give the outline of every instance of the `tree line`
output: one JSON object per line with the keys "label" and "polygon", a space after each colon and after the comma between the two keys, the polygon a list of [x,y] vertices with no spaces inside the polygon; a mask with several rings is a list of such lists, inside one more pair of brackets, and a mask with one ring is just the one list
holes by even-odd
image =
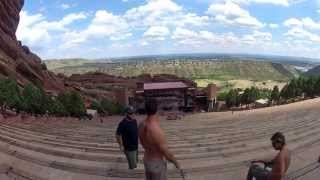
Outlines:
{"label": "tree line", "polygon": [[86,115],[86,110],[84,102],[82,98],[78,92],[74,91],[69,91],[61,93],[56,97],[49,95],[48,96],[39,82],[38,85],[28,84],[22,90],[19,86],[15,80],[9,79],[0,79],[0,110],[3,112],[8,109],[12,110],[18,113],[25,112],[34,115],[44,115],[44,114],[56,116],[64,116],[81,117]]}
{"label": "tree line", "polygon": [[285,100],[288,100],[293,99],[298,97],[309,98],[313,98],[317,96],[320,96],[320,76],[306,76],[308,77],[303,76],[302,77],[296,78],[292,80],[284,87],[280,93],[280,97]]}
{"label": "tree line", "polygon": [[252,88],[246,88],[245,90],[239,89],[232,89],[226,94],[225,99],[227,107],[238,107],[241,105],[245,105],[247,106],[255,102],[257,101],[255,100],[269,98],[271,95],[271,91],[267,89],[259,89],[255,87],[250,87]]}
{"label": "tree line", "polygon": [[[79,93],[75,91],[68,91],[61,93],[56,97],[46,94],[46,93],[40,83],[34,83],[37,85],[29,84],[23,88],[19,87],[16,81],[9,79],[0,79],[0,111],[3,112],[8,109],[17,112],[17,113],[24,112],[34,115],[43,115],[45,114],[55,116],[64,116],[79,117],[88,116],[86,112],[86,108],[83,99]],[[96,110],[99,114],[104,115],[111,114],[123,114],[124,110],[123,106],[117,103],[115,103],[106,99],[92,101],[90,108]]]}
{"label": "tree line", "polygon": [[98,113],[102,115],[108,115],[106,114],[113,115],[122,115],[124,113],[125,107],[123,105],[116,103],[113,102],[107,99],[101,99],[103,100],[97,101],[97,100],[92,102],[90,108],[96,110],[97,110]]}
{"label": "tree line", "polygon": [[320,95],[320,77],[311,76],[305,77],[307,76],[301,76],[300,78],[295,78],[290,81],[280,90],[278,86],[274,86],[273,90],[265,89],[259,89],[255,87],[247,88],[245,90],[239,89],[232,89],[228,92],[223,93],[218,96],[218,100],[225,100],[227,107],[231,108],[232,107],[238,107],[243,105],[247,106],[255,102],[259,99],[268,99],[270,105],[274,104],[285,103],[298,98],[313,98]]}

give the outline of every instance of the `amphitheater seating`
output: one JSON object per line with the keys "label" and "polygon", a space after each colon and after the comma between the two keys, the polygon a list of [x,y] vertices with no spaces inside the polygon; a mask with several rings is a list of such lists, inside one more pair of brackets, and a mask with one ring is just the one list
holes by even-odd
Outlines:
{"label": "amphitheater seating", "polygon": [[[293,153],[292,165],[289,170],[288,179],[317,179],[320,169],[307,172],[320,154],[320,99],[312,99],[304,102],[256,110],[237,112],[206,113],[183,116],[182,120],[172,121],[167,121],[166,116],[162,117],[162,126],[166,132],[170,148],[177,157],[186,173],[186,179],[204,180],[205,179],[226,180],[245,179],[249,163],[253,159],[257,159],[267,156],[272,157],[275,153],[272,149],[269,138],[275,131],[282,131],[286,135],[289,146]],[[0,163],[12,168],[6,174],[0,174],[0,179],[39,179],[93,180],[112,179],[116,180],[125,179],[143,179],[144,173],[142,162],[143,151],[140,147],[140,162],[137,170],[128,170],[124,155],[120,153],[114,138],[115,129],[121,117],[111,117],[104,119],[104,123],[100,123],[100,120],[84,121],[70,118],[22,117],[18,116],[5,119],[0,115]],[[169,179],[182,179],[181,175],[173,166],[169,164]],[[142,121],[143,116],[137,118]]]}

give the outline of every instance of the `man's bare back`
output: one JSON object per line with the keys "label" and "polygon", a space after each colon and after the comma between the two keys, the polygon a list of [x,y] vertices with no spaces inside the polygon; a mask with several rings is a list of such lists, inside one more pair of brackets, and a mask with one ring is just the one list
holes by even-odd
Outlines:
{"label": "man's bare back", "polygon": [[[145,161],[160,160],[164,160],[164,156],[162,153],[159,148],[159,144],[157,144],[158,141],[162,142],[166,139],[163,132],[159,125],[159,122],[158,117],[152,116],[150,116],[144,121],[140,124],[139,129],[139,135],[140,141],[144,149],[145,149],[144,158]],[[147,119],[149,118],[156,118],[154,119]]]}
{"label": "man's bare back", "polygon": [[[280,151],[277,155],[271,162],[269,161],[264,160],[252,161],[252,165],[251,165],[247,176],[247,180],[251,180],[255,178],[256,179],[281,180],[284,178],[287,171],[290,165],[291,158],[291,154],[289,149],[287,148],[286,143],[285,136],[280,132],[276,132],[271,138],[272,145],[275,150]],[[271,165],[273,171],[269,171],[268,168],[267,168],[263,168],[258,165],[254,164],[257,163],[263,163],[268,167]]]}
{"label": "man's bare back", "polygon": [[146,180],[167,180],[167,164],[166,160],[172,162],[176,167],[180,169],[180,165],[172,153],[169,151],[166,138],[164,133],[160,126],[160,120],[157,114],[157,103],[156,99],[148,99],[145,103],[145,110],[146,108],[147,117],[139,126],[139,138],[142,145],[145,150],[144,156],[144,160],[145,172]]}
{"label": "man's bare back", "polygon": [[180,168],[180,166],[178,162],[172,153],[169,151],[166,138],[164,133],[160,126],[159,119],[157,115],[151,115],[153,116],[149,116],[140,124],[139,129],[139,138],[142,145],[145,150],[144,159],[145,161],[156,160],[165,160],[165,159],[171,162],[178,168]]}

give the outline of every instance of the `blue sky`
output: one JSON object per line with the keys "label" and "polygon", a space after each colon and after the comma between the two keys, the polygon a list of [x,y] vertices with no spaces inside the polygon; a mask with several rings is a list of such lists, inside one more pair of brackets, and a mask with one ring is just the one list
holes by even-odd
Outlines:
{"label": "blue sky", "polygon": [[85,58],[98,58],[157,54],[186,53],[239,53],[264,54],[290,56],[299,56],[315,58],[320,58],[320,0],[89,0],[25,0],[25,6],[20,14],[21,18],[17,33],[17,38],[27,45],[43,59],[80,57]]}

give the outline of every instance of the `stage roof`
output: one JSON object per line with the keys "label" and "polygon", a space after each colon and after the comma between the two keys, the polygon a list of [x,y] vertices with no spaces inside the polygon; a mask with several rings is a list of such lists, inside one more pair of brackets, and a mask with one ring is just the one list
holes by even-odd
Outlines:
{"label": "stage roof", "polygon": [[181,89],[188,88],[188,87],[185,83],[181,82],[163,82],[159,83],[144,83],[144,87],[143,85],[144,90],[155,90],[172,89]]}

